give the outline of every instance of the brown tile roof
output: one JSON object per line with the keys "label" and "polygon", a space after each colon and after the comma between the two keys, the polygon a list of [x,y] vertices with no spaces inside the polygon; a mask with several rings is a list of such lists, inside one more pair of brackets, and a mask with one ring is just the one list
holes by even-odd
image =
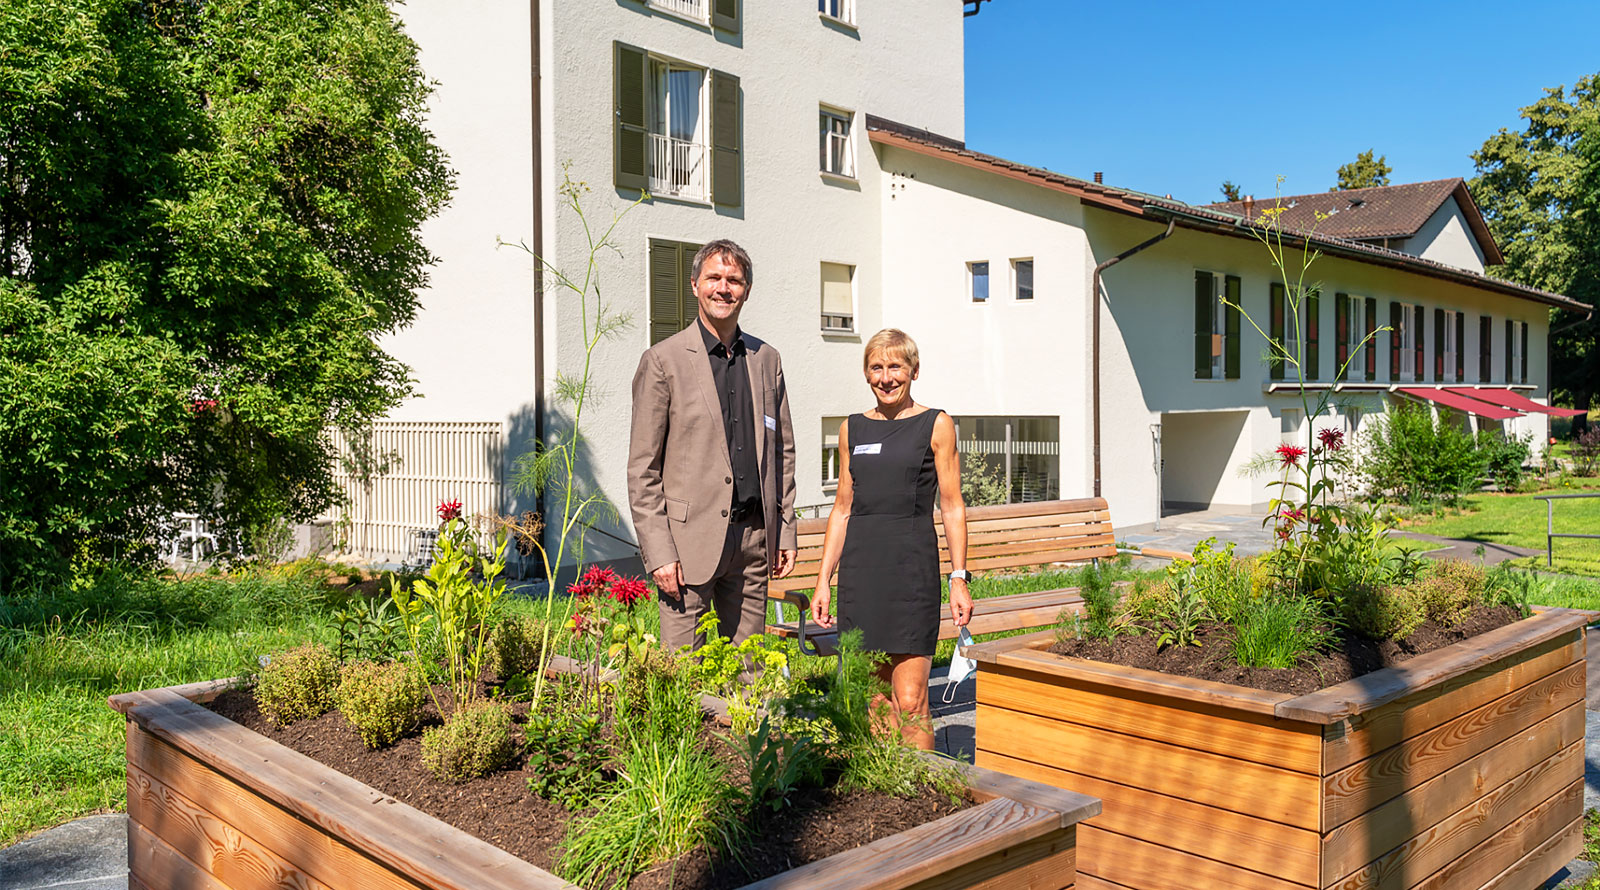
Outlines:
{"label": "brown tile roof", "polygon": [[[868,115],[866,121],[870,141],[945,160],[1072,195],[1090,206],[1154,220],[1173,221],[1186,228],[1256,239],[1262,226],[1255,220],[1247,219],[1242,214],[1213,207],[1189,205],[1173,199],[1113,187],[1021,164],[968,149],[961,142],[921,131]],[[1506,281],[1346,237],[1336,237],[1321,229],[1304,230],[1285,224],[1280,227],[1290,242],[1309,243],[1328,254],[1459,283],[1560,308],[1588,311],[1594,308],[1569,297]],[[1454,179],[1453,191],[1475,229],[1483,220],[1461,180]],[[1500,262],[1498,249],[1493,252],[1494,262]]]}

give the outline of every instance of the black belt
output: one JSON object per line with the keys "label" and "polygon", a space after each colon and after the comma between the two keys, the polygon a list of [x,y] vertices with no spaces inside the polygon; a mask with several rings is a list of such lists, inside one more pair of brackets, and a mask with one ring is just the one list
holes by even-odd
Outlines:
{"label": "black belt", "polygon": [[748,500],[740,504],[736,504],[729,510],[729,519],[733,522],[742,522],[759,513],[761,509],[761,501]]}

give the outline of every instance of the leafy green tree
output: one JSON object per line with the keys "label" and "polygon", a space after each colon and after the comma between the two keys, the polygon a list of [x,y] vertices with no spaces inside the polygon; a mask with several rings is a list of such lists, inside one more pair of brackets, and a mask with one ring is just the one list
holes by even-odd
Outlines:
{"label": "leafy green tree", "polygon": [[1230,180],[1225,180],[1219,187],[1225,201],[1234,202],[1241,200],[1242,196],[1242,192],[1241,187]]}
{"label": "leafy green tree", "polygon": [[0,590],[73,557],[138,557],[172,511],[197,512],[245,534],[270,522],[309,518],[334,497],[326,429],[367,424],[409,393],[409,370],[378,348],[377,338],[411,322],[430,257],[418,236],[419,225],[445,205],[453,176],[423,123],[428,88],[412,44],[383,0],[151,0],[8,0],[0,9]]}
{"label": "leafy green tree", "polygon": [[1359,153],[1353,162],[1342,165],[1337,169],[1338,183],[1331,191],[1365,188],[1388,185],[1392,169],[1386,162],[1386,155],[1374,157],[1374,149]]}
{"label": "leafy green tree", "polygon": [[[1472,156],[1478,174],[1468,185],[1507,261],[1498,273],[1513,281],[1568,296],[1593,306],[1600,301],[1600,73],[1578,79],[1569,93],[1564,87],[1548,88],[1543,97],[1520,112],[1527,125],[1519,133],[1501,129]],[[1551,310],[1551,384],[1554,395],[1587,410],[1600,383],[1600,320],[1569,309]],[[1584,418],[1575,427],[1581,432]]]}

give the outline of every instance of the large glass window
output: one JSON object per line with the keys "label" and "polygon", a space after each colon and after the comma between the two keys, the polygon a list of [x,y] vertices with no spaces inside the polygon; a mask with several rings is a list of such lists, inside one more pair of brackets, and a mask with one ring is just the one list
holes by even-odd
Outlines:
{"label": "large glass window", "polygon": [[980,455],[987,472],[1002,480],[1010,503],[1058,499],[1061,495],[1060,462],[1060,423],[1057,417],[955,416],[959,448],[966,466],[967,455]]}
{"label": "large glass window", "polygon": [[650,61],[649,186],[651,193],[699,199],[707,198],[707,133],[704,99],[705,70],[652,57]]}

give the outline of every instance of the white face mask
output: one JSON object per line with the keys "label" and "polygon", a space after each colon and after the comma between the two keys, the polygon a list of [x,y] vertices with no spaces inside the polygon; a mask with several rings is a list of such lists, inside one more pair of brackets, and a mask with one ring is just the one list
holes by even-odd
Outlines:
{"label": "white face mask", "polygon": [[974,642],[970,632],[966,627],[961,627],[955,651],[952,656],[942,700],[946,704],[953,703],[956,686],[975,673],[977,664],[975,660],[966,656],[965,652]]}

